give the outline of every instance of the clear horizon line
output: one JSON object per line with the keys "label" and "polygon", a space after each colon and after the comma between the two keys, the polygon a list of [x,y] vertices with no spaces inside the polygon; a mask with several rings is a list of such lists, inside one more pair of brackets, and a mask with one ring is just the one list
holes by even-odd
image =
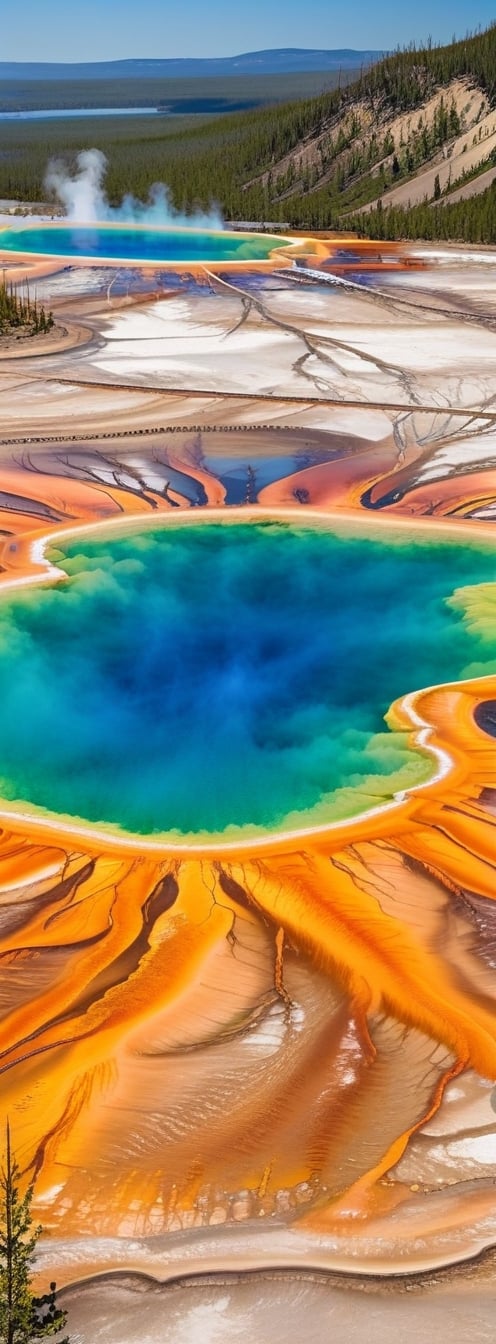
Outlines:
{"label": "clear horizon line", "polygon": [[369,47],[357,48],[352,46],[324,47],[282,46],[284,47],[254,48],[247,50],[208,56],[192,54],[184,55],[166,55],[153,57],[144,55],[132,56],[110,56],[88,57],[76,60],[71,58],[43,59],[21,59],[16,57],[4,56],[0,61],[0,65],[14,64],[25,65],[73,65],[119,63],[125,61],[132,63],[143,61],[158,63],[165,61],[202,61],[206,63],[217,60],[232,60],[251,55],[270,54],[281,52],[333,54],[337,52],[350,52],[359,54],[370,51],[381,52],[394,49],[382,47]]}

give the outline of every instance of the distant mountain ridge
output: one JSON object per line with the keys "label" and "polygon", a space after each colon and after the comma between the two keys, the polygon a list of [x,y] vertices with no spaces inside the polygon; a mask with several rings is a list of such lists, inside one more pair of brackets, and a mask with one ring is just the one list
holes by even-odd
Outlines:
{"label": "distant mountain ridge", "polygon": [[60,80],[126,78],[185,78],[230,75],[270,74],[321,71],[355,70],[379,60],[384,53],[379,51],[346,49],[315,49],[283,48],[245,53],[231,57],[217,58],[186,58],[132,59],[98,62],[72,63],[0,62],[0,80],[33,79],[56,79]]}

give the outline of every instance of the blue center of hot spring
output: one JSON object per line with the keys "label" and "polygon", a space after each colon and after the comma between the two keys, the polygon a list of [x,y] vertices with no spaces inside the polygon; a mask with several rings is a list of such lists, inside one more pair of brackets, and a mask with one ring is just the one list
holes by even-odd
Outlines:
{"label": "blue center of hot spring", "polygon": [[454,588],[493,579],[495,561],[485,546],[413,541],[406,536],[390,544],[272,521],[248,524],[201,522],[72,540],[55,558],[69,577],[52,585],[25,589],[0,601],[0,794],[12,800],[24,800],[54,812],[114,824],[136,833],[220,834],[227,828],[277,829],[324,822],[368,808],[431,773],[432,763],[409,747],[405,734],[387,731],[383,717],[392,701],[410,690],[462,676],[469,669],[496,671],[496,642],[465,623],[463,607],[446,600]]}

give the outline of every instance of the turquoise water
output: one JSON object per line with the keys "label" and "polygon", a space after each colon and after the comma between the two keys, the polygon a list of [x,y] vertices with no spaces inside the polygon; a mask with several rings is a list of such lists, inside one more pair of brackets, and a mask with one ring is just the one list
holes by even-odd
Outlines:
{"label": "turquoise water", "polygon": [[56,256],[103,258],[129,261],[174,262],[184,261],[199,262],[265,260],[274,249],[285,245],[287,240],[266,235],[244,235],[226,231],[217,233],[205,230],[183,229],[161,229],[142,226],[123,227],[115,226],[38,226],[0,231],[0,250]]}
{"label": "turquoise water", "polygon": [[[223,524],[203,522],[73,540],[56,559],[69,575],[66,582],[21,591],[0,601],[0,792],[10,800],[28,800],[51,811],[118,825],[133,832],[221,833],[227,828],[269,829],[327,821],[362,810],[427,775],[433,767],[425,756],[408,748],[405,734],[388,732],[383,717],[393,700],[414,688],[496,669],[496,640],[478,620],[472,585],[494,579],[494,554],[480,546],[344,539],[329,532],[277,523]],[[471,587],[453,603],[446,598],[459,585]],[[465,600],[471,603],[470,625],[463,619]]]}

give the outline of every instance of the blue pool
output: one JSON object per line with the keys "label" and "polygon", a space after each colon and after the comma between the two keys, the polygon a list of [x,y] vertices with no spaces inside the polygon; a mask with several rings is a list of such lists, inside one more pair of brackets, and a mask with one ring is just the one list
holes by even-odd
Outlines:
{"label": "blue pool", "polygon": [[179,228],[162,228],[131,225],[54,225],[50,224],[0,230],[0,251],[41,255],[159,263],[176,262],[233,262],[266,260],[274,250],[286,246],[288,240],[279,236]]}

